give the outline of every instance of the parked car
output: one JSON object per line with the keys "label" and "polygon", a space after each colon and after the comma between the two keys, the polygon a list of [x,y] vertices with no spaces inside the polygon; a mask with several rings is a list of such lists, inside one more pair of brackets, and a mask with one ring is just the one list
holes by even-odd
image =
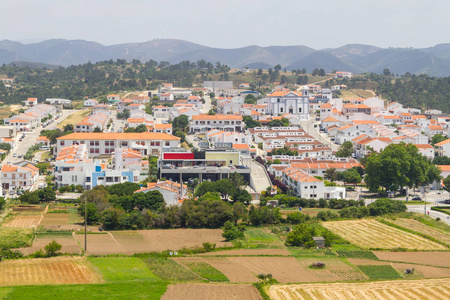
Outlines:
{"label": "parked car", "polygon": [[446,200],[442,201],[446,204],[450,204],[450,199],[448,199]]}
{"label": "parked car", "polygon": [[14,190],[10,190],[9,193],[9,195],[14,195],[15,194]]}
{"label": "parked car", "polygon": [[17,154],[15,153],[14,152],[13,157],[17,157]]}
{"label": "parked car", "polygon": [[415,196],[411,198],[413,199],[411,200],[416,201],[422,201],[422,198],[419,196]]}

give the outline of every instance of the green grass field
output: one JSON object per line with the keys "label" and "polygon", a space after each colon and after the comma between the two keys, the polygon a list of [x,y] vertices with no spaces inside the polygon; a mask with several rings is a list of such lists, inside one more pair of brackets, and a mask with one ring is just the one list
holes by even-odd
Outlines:
{"label": "green grass field", "polygon": [[201,281],[204,279],[192,271],[186,268],[175,261],[171,259],[163,257],[155,257],[151,256],[149,257],[144,257],[142,258],[152,272],[159,277],[164,280],[179,281]]}
{"label": "green grass field", "polygon": [[36,300],[43,299],[63,299],[65,300],[80,299],[146,299],[155,300],[160,299],[167,289],[167,283],[161,282],[137,281],[129,281],[116,283],[81,285],[54,285],[32,286],[19,286],[11,288],[0,288],[0,299],[32,299]]}
{"label": "green grass field", "polygon": [[388,265],[358,265],[357,267],[364,273],[368,276],[370,280],[384,280],[399,279],[403,278],[400,275],[392,266]]}
{"label": "green grass field", "polygon": [[33,237],[33,229],[11,228],[0,228],[0,246],[5,246],[9,248],[17,248],[22,247],[31,246],[31,241]]}
{"label": "green grass field", "polygon": [[373,252],[369,251],[353,251],[343,250],[339,250],[337,251],[336,251],[339,256],[347,258],[370,259],[368,260],[378,260],[378,258]]}
{"label": "green grass field", "polygon": [[150,271],[146,264],[142,259],[134,257],[95,257],[93,258],[89,258],[89,262],[91,262],[94,266],[98,268],[104,279],[109,282],[125,281],[134,280],[156,281],[160,281],[160,279]]}
{"label": "green grass field", "polygon": [[218,282],[227,282],[229,281],[227,277],[221,272],[205,262],[192,262],[188,263],[185,263],[187,267],[188,267],[199,275],[211,281]]}

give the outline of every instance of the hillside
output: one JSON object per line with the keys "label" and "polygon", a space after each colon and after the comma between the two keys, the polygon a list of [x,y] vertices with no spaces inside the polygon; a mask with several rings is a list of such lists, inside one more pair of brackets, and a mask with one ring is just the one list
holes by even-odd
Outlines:
{"label": "hillside", "polygon": [[209,61],[213,63],[219,62],[233,68],[254,67],[267,69],[279,64],[284,68],[290,69],[305,68],[310,71],[316,68],[322,68],[328,71],[336,69],[350,71],[358,73],[375,72],[379,73],[387,67],[395,74],[403,74],[407,72],[414,74],[420,74],[425,73],[431,76],[450,76],[450,44],[440,44],[433,47],[420,49],[404,48],[391,48],[385,49],[370,45],[350,44],[341,47],[317,50],[302,45],[288,46],[275,46],[263,47],[255,45],[232,49],[215,48],[175,39],[161,39],[138,43],[130,43],[105,46],[95,42],[80,40],[53,39],[37,43],[25,44],[7,40],[0,41],[0,65],[20,61],[35,62],[53,65],[67,66],[83,64],[89,62],[94,63],[107,60],[125,59],[130,62],[135,59],[145,62],[150,60],[177,63],[188,60],[194,62],[201,60]]}

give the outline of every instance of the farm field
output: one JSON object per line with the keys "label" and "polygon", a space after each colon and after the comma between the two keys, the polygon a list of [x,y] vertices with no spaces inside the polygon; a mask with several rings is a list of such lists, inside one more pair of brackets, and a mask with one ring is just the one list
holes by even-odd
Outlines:
{"label": "farm field", "polygon": [[230,299],[249,300],[263,300],[257,289],[252,285],[208,284],[191,284],[187,283],[185,284],[179,284],[169,285],[166,292],[161,299],[166,300],[178,299],[189,300],[207,299],[214,300]]}
{"label": "farm field", "polygon": [[408,229],[421,233],[434,238],[440,241],[450,245],[450,233],[428,226],[418,221],[413,219],[408,219],[398,218],[394,220],[388,219],[387,221],[394,224],[402,227]]}
{"label": "farm field", "polygon": [[31,247],[19,248],[18,250],[22,252],[25,256],[33,253],[39,250],[44,250],[44,247],[54,240],[63,246],[62,247],[59,253],[81,254],[81,248],[77,241],[71,236],[65,237],[53,237],[39,238],[35,238]]}
{"label": "farm field", "polygon": [[99,283],[104,281],[101,278],[84,257],[56,257],[54,258],[26,259],[16,260],[9,260],[3,261],[0,265],[0,286],[31,285],[50,284]]}
{"label": "farm field", "polygon": [[9,247],[10,248],[17,248],[21,247],[30,246],[32,241],[33,233],[33,229],[21,228],[14,228],[0,227],[0,245]]}
{"label": "farm field", "polygon": [[446,267],[450,268],[450,252],[373,252],[380,260],[398,262],[402,262],[428,265]]}
{"label": "farm field", "polygon": [[92,257],[87,260],[97,268],[104,279],[109,282],[121,281],[130,280],[138,280],[159,281],[159,278],[152,273],[142,259],[133,257],[116,257],[112,259],[108,257]]}
{"label": "farm field", "polygon": [[388,249],[401,248],[423,250],[444,250],[449,248],[442,245],[421,237],[417,235],[394,228],[371,219],[362,219],[364,220],[337,221],[323,222],[322,225],[326,228],[334,233],[339,235],[344,239],[360,247],[367,249]]}
{"label": "farm field", "polygon": [[284,285],[273,285],[268,290],[268,294],[271,299],[279,300],[322,299],[358,299],[362,300],[371,299],[448,299],[450,292],[450,279],[429,279],[431,280],[404,281],[406,280],[390,281],[380,281],[364,283],[340,283],[318,284]]}
{"label": "farm field", "polygon": [[199,254],[201,256],[255,256],[262,255],[267,256],[265,255],[282,256],[288,256],[290,255],[289,251],[285,248],[271,249],[273,248],[264,248],[260,249],[239,249],[227,250],[223,251],[211,252]]}
{"label": "farm field", "polygon": [[4,227],[17,228],[34,228],[38,226],[42,218],[42,215],[18,215],[16,216],[15,216],[10,220],[1,225]]}

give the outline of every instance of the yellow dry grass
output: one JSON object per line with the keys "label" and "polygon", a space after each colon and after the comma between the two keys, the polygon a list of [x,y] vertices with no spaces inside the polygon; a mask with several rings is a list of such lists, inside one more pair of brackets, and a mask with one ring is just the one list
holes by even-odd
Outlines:
{"label": "yellow dry grass", "polygon": [[362,98],[369,98],[375,96],[374,92],[371,90],[353,89],[351,90],[341,90],[341,95],[339,96],[342,100],[347,101],[356,99],[361,97]]}
{"label": "yellow dry grass", "polygon": [[339,235],[351,243],[366,249],[388,249],[401,248],[423,250],[444,250],[449,248],[442,245],[408,232],[385,225],[373,219],[366,219],[362,220],[338,221],[324,222],[322,226]]}
{"label": "yellow dry grass", "polygon": [[82,121],[82,120],[92,111],[88,109],[84,109],[82,110],[77,110],[75,111],[64,120],[60,123],[58,124],[58,128],[60,128],[62,129],[65,125],[70,124],[74,125],[77,123]]}
{"label": "yellow dry grass", "polygon": [[342,283],[320,284],[282,285],[272,285],[268,290],[269,298],[277,300],[288,300],[315,299],[319,300],[324,299],[350,299],[354,300],[379,299],[450,299],[450,279],[431,279],[429,280],[422,280],[380,281],[365,283]]}
{"label": "yellow dry grass", "polygon": [[434,238],[440,241],[450,245],[450,233],[428,226],[416,220],[412,219],[407,219],[399,218],[395,220],[387,220],[387,221],[395,224],[404,228],[406,228],[426,235]]}
{"label": "yellow dry grass", "polygon": [[26,259],[16,260],[9,260],[5,261],[0,264],[0,286],[25,285],[48,284],[75,284],[98,283],[103,282],[103,280],[90,264],[85,257],[56,257],[54,258]]}
{"label": "yellow dry grass", "polygon": [[161,299],[182,299],[187,300],[208,299],[212,300],[219,299],[258,300],[262,298],[255,286],[249,285],[211,284],[202,284],[184,283],[182,284],[169,285],[166,292]]}

